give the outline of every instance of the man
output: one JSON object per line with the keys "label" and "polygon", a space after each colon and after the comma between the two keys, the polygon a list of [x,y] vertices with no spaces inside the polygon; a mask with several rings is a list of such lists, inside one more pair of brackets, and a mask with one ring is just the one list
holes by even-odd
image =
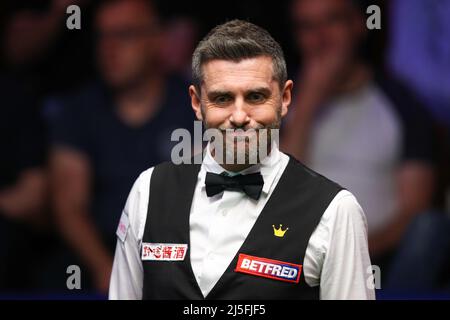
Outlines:
{"label": "man", "polygon": [[[135,183],[127,200],[117,232],[118,240],[110,286],[110,299],[318,299],[374,299],[374,291],[366,285],[370,269],[364,213],[351,193],[332,182],[308,169],[294,159],[280,152],[275,139],[263,140],[264,129],[278,129],[290,103],[293,82],[287,79],[286,65],[280,45],[264,30],[248,22],[233,20],[215,28],[202,40],[195,50],[192,63],[194,84],[189,87],[192,107],[196,116],[209,129],[217,129],[221,133],[227,153],[219,149],[221,142],[208,145],[202,165],[185,164],[177,166],[169,162],[152,168],[142,173]],[[256,138],[258,145],[266,144],[269,148],[268,156],[258,151],[258,163],[252,165],[249,139],[239,139],[245,136]],[[224,161],[225,154],[236,154],[245,146],[245,161]]]}
{"label": "man", "polygon": [[192,125],[193,114],[182,108],[189,100],[182,94],[186,89],[185,82],[175,78],[166,78],[160,68],[159,49],[161,42],[161,25],[156,11],[150,2],[143,0],[116,0],[103,2],[96,13],[97,41],[97,58],[102,81],[89,85],[78,93],[63,101],[64,107],[54,120],[51,159],[51,174],[53,183],[54,205],[62,234],[86,267],[91,279],[83,288],[92,288],[102,293],[107,293],[116,241],[115,230],[129,190],[136,178],[142,170],[170,158],[170,135],[173,129]]}
{"label": "man", "polygon": [[293,3],[293,15],[298,46],[302,56],[302,68],[298,75],[299,91],[294,101],[295,108],[288,118],[282,140],[283,149],[302,159],[316,171],[329,177],[354,192],[366,212],[369,229],[369,245],[373,262],[381,267],[384,275],[392,253],[398,245],[407,226],[415,216],[429,207],[432,201],[434,177],[432,163],[430,124],[427,116],[405,88],[388,78],[376,75],[361,53],[361,46],[366,35],[365,18],[355,1],[345,0],[298,0]]}

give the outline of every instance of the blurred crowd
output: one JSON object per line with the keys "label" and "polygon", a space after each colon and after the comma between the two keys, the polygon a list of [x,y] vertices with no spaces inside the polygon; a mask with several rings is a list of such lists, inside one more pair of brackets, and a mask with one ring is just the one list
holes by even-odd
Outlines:
{"label": "blurred crowd", "polygon": [[[234,18],[247,19],[269,30],[285,51],[291,78],[295,84],[293,103],[281,129],[281,148],[320,173],[336,181],[355,194],[367,216],[371,260],[381,271],[381,290],[376,291],[379,298],[450,296],[450,21],[450,0],[341,0],[231,1],[209,4],[202,1],[183,2],[155,0],[25,0],[1,2],[0,7],[1,48],[0,74],[0,297],[106,297],[116,242],[116,229],[128,192],[140,172],[170,158],[172,146],[171,132],[178,127],[192,131],[194,118],[188,94],[191,56],[198,41],[215,25]],[[368,30],[366,8],[373,3],[382,8],[382,30]],[[67,290],[67,269],[70,265],[80,265],[82,273],[81,290]],[[68,30],[66,9],[71,3],[81,7],[81,30]]]}

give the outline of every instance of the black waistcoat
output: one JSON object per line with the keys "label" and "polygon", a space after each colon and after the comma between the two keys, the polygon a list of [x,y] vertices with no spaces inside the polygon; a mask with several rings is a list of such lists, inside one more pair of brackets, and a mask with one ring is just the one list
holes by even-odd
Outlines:
{"label": "black waistcoat", "polygon": [[[298,283],[286,282],[243,273],[235,272],[239,254],[243,254],[302,265],[309,239],[329,204],[342,187],[309,169],[290,156],[288,164],[273,192],[241,247],[224,273],[205,299],[319,299],[319,287],[310,288],[306,283],[302,272]],[[190,259],[190,242],[189,219],[192,200],[198,177],[200,165],[177,165],[167,162],[155,167],[151,178],[148,211],[142,243],[188,244],[188,251],[183,261],[142,261],[144,270],[143,299],[204,299],[193,272]],[[281,224],[289,228],[283,237],[275,237],[273,227]]]}

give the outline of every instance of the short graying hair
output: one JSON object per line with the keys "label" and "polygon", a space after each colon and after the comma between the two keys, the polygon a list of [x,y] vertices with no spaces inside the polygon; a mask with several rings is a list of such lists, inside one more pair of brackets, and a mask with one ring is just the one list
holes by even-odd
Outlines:
{"label": "short graying hair", "polygon": [[203,77],[202,66],[206,63],[212,60],[227,60],[235,62],[239,62],[244,59],[253,58],[260,56],[267,56],[272,58],[273,66],[274,78],[282,88],[287,80],[287,68],[283,52],[280,46],[265,29],[249,22],[236,19],[217,26],[213,29],[200,41],[193,54],[192,61],[192,70],[193,82],[199,92],[200,87],[203,82]]}

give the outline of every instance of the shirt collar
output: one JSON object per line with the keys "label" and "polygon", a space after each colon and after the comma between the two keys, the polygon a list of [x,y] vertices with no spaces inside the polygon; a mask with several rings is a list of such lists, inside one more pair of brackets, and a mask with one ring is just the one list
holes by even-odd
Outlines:
{"label": "shirt collar", "polygon": [[261,162],[243,170],[238,172],[229,171],[223,168],[213,157],[210,152],[210,144],[208,143],[205,154],[199,174],[199,181],[204,188],[205,186],[205,181],[206,173],[209,172],[220,174],[224,171],[228,173],[232,176],[237,174],[241,174],[243,175],[258,172],[260,172],[263,177],[264,181],[264,185],[261,193],[269,194],[272,188],[276,175],[280,168],[280,162],[281,158],[279,149],[276,143],[273,144],[270,154],[261,161]]}

